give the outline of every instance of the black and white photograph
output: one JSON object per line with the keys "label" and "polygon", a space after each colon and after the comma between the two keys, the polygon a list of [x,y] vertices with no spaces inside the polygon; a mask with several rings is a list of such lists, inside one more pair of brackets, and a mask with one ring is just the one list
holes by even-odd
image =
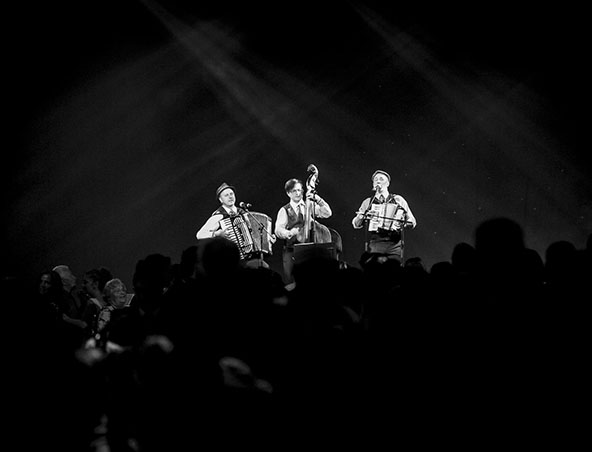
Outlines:
{"label": "black and white photograph", "polygon": [[2,297],[6,307],[6,374],[16,450],[51,450],[85,452],[161,452],[255,448],[272,450],[355,447],[370,451],[393,447],[485,449],[548,447],[565,450],[583,438],[584,419],[575,414],[589,403],[588,339],[592,233],[592,166],[584,131],[589,129],[588,16],[581,7],[539,4],[358,1],[246,2],[167,0],[72,1],[10,4],[5,7],[5,108],[3,165]]}

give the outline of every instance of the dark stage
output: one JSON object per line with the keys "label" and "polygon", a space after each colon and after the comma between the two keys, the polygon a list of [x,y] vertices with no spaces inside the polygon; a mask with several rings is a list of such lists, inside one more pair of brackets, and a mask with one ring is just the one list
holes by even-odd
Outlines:
{"label": "dark stage", "polygon": [[[588,50],[583,41],[586,15],[580,10],[520,9],[497,3],[479,7],[384,7],[381,2],[298,2],[234,6],[234,2],[216,2],[216,6],[198,6],[200,2],[109,1],[10,6],[7,11],[5,72],[10,76],[5,88],[9,103],[2,179],[4,187],[3,273],[32,280],[44,269],[66,263],[77,275],[104,265],[129,286],[136,261],[157,252],[178,262],[184,249],[196,243],[195,234],[218,205],[214,190],[224,181],[235,186],[237,198],[275,220],[278,209],[289,200],[282,188],[289,177],[305,179],[307,166],[312,163],[319,169],[318,193],[331,205],[334,215],[323,223],[341,233],[345,260],[355,267],[364,247],[364,234],[352,228],[351,219],[372,188],[370,178],[375,169],[387,170],[393,177],[390,189],[406,198],[419,224],[406,234],[406,257],[421,257],[428,270],[434,263],[450,259],[454,244],[473,241],[474,228],[486,218],[506,216],[523,226],[527,246],[542,254],[550,243],[565,239],[582,249],[592,228],[591,175],[583,132],[587,91],[583,68]],[[276,242],[270,263],[278,272],[282,245]]]}

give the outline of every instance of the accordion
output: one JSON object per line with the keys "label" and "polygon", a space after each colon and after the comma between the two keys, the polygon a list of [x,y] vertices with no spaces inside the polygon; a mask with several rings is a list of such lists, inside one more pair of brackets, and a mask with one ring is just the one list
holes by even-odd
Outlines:
{"label": "accordion", "polygon": [[247,219],[245,219],[244,215],[236,215],[221,220],[220,223],[225,229],[225,237],[236,244],[239,250],[240,256],[241,259],[245,259],[251,255],[255,250],[250,225]]}
{"label": "accordion", "polygon": [[375,214],[370,220],[368,226],[368,231],[375,232],[380,229],[389,231],[396,230],[400,230],[405,223],[405,216],[404,218],[405,211],[396,203],[383,203],[381,204],[371,204],[370,211]]}

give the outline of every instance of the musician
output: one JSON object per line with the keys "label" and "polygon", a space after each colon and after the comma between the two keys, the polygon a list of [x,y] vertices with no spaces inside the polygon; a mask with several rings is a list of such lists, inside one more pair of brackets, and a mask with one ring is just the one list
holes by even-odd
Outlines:
{"label": "musician", "polygon": [[[247,215],[247,210],[235,205],[236,201],[235,187],[224,182],[216,189],[216,195],[220,203],[220,207],[212,213],[210,217],[196,234],[198,240],[216,237],[225,237],[235,241],[227,235],[227,230],[232,227],[230,221],[224,221],[230,218],[242,216],[243,223],[244,227],[243,232],[251,231],[252,224],[249,218],[250,214]],[[256,268],[259,267],[269,268],[262,255],[256,252],[247,252],[238,243],[241,254],[241,262],[243,266]],[[270,235],[268,239],[270,243],[275,243],[276,239],[275,235]],[[250,240],[253,240],[253,236],[248,232]]]}
{"label": "musician", "polygon": [[[306,205],[303,198],[305,197],[302,181],[294,178],[288,180],[285,184],[285,191],[290,200],[288,203],[280,208],[277,214],[275,229],[275,235],[284,240],[284,245],[282,255],[285,284],[289,284],[293,282],[292,273],[293,266],[294,244],[303,242],[303,230],[305,223],[306,210]],[[306,199],[313,201],[314,209],[314,218],[328,218],[333,214],[328,203],[313,191],[306,192]]]}
{"label": "musician", "polygon": [[243,214],[245,210],[239,207],[235,206],[236,199],[235,192],[235,187],[224,182],[216,189],[216,196],[220,203],[221,204],[219,208],[213,212],[211,216],[196,234],[197,239],[202,239],[223,236],[228,226],[221,223],[223,219]]}
{"label": "musician", "polygon": [[400,195],[389,193],[388,189],[391,181],[390,175],[386,171],[376,170],[372,176],[374,195],[363,200],[351,223],[355,229],[360,229],[366,226],[367,237],[365,250],[367,254],[380,256],[378,260],[395,259],[402,263],[403,257],[403,229],[416,227],[417,222],[406,200]]}

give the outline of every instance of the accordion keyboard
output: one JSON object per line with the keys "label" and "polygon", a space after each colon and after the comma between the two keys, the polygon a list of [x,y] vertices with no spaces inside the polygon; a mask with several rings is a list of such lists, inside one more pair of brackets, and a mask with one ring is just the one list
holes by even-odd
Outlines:
{"label": "accordion keyboard", "polygon": [[249,223],[245,219],[243,215],[238,215],[226,218],[225,218],[220,221],[225,230],[225,237],[236,244],[239,250],[241,260],[245,258],[254,251],[253,240]]}

